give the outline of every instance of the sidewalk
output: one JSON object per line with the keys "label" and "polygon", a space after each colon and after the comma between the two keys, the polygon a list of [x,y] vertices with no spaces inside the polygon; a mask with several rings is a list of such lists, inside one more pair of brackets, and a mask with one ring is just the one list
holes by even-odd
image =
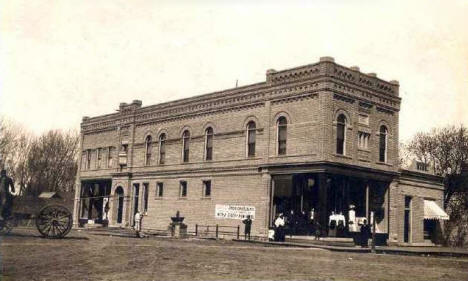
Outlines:
{"label": "sidewalk", "polygon": [[[441,247],[414,247],[382,246],[376,246],[376,253],[381,254],[392,254],[409,255],[432,256],[440,256],[461,257],[468,258],[468,249]],[[371,247],[367,248],[344,246],[328,245],[309,242],[308,241],[302,242],[287,241],[285,242],[259,241],[249,240],[251,241],[233,239],[234,241],[246,243],[254,243],[266,245],[277,246],[290,247],[313,248],[325,249],[327,250],[341,252],[364,253],[371,253]]]}

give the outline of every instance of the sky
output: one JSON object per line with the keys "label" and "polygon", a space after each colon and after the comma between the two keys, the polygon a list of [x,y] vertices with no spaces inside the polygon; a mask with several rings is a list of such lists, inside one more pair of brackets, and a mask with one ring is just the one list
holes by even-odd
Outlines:
{"label": "sky", "polygon": [[102,0],[98,1],[18,0],[12,1],[0,0],[0,115],[16,121],[37,134],[53,129],[78,129],[83,116],[95,116],[115,112],[120,102],[130,102],[135,99],[142,100],[144,106],[235,87],[236,79],[240,86],[265,81],[266,70],[272,68],[278,70],[317,62],[321,56],[333,56],[337,63],[346,66],[358,65],[363,73],[375,72],[383,80],[399,80],[402,103],[400,114],[400,141],[407,141],[417,132],[448,125],[468,125],[468,27],[468,1],[371,1],[361,0],[259,2],[243,1],[180,1]]}

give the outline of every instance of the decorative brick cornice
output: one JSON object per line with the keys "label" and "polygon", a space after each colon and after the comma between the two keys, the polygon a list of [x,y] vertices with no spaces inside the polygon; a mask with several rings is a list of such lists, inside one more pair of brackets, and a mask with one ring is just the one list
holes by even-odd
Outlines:
{"label": "decorative brick cornice", "polygon": [[393,113],[395,112],[390,109],[385,108],[381,107],[377,107],[377,109],[376,107],[377,111],[387,114],[391,115],[395,114]]}
{"label": "decorative brick cornice", "polygon": [[354,99],[347,97],[343,95],[340,95],[335,93],[333,96],[334,99],[339,100],[350,103],[354,103],[355,101]]}
{"label": "decorative brick cornice", "polygon": [[306,94],[297,95],[289,97],[285,97],[277,99],[271,101],[272,104],[280,104],[284,103],[297,102],[305,100],[317,98],[319,94],[315,93],[304,93]]}
{"label": "decorative brick cornice", "polygon": [[84,117],[81,126],[83,133],[110,130],[132,124],[139,126],[151,123],[162,123],[177,120],[187,119],[215,114],[239,111],[264,106],[266,101],[270,100],[274,104],[278,103],[293,102],[316,97],[319,90],[331,90],[334,94],[334,98],[353,103],[357,99],[376,105],[387,110],[383,112],[399,111],[398,82],[387,82],[371,75],[363,74],[357,70],[344,67],[335,63],[331,57],[317,63],[280,71],[268,70],[267,75],[267,82],[259,83],[213,93],[145,107],[141,107],[141,101],[136,100],[129,104],[121,103],[118,113],[110,114],[92,118]]}
{"label": "decorative brick cornice", "polygon": [[395,81],[388,82],[378,78],[374,75],[365,74],[360,72],[357,68],[351,69],[335,63],[332,58],[329,60],[324,60],[318,63],[284,70],[280,71],[270,70],[267,73],[267,83],[273,84],[292,83],[305,80],[315,79],[323,77],[331,77],[347,83],[351,83],[357,86],[385,95],[396,97],[398,96],[399,84]]}

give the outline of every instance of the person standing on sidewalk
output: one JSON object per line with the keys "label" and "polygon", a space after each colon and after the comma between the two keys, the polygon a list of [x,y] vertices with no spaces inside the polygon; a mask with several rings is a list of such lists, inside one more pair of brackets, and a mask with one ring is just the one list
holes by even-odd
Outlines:
{"label": "person standing on sidewalk", "polygon": [[141,238],[141,230],[142,214],[138,211],[137,211],[134,218],[135,223],[134,228],[136,232],[136,236],[137,238]]}
{"label": "person standing on sidewalk", "polygon": [[363,225],[361,226],[360,235],[361,243],[361,247],[366,248],[368,247],[368,242],[369,238],[371,235],[371,231],[370,226],[367,222],[367,218],[363,220]]}
{"label": "person standing on sidewalk", "polygon": [[250,240],[251,236],[250,238],[251,230],[252,220],[250,215],[248,215],[247,218],[242,221],[245,225],[244,230],[244,237],[246,241],[248,236],[248,240]]}

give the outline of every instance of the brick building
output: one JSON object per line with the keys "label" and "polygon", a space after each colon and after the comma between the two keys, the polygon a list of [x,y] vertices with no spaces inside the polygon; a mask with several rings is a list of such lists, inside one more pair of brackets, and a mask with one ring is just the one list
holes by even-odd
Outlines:
{"label": "brick building", "polygon": [[317,63],[280,71],[268,70],[264,82],[175,101],[143,107],[141,101],[120,104],[118,112],[91,118],[84,117],[81,126],[81,158],[77,181],[74,221],[81,224],[96,223],[112,226],[131,226],[136,209],[146,213],[143,228],[165,229],[178,209],[190,228],[197,224],[239,225],[246,214],[254,216],[252,232],[265,237],[277,214],[295,212],[320,222],[325,236],[347,236],[358,228],[364,218],[370,219],[375,214],[378,235],[387,242],[416,244],[435,239],[440,226],[440,219],[447,219],[442,209],[443,187],[441,179],[424,171],[424,167],[418,171],[401,170],[399,166],[398,149],[399,110],[401,99],[398,95],[399,85],[397,81],[383,81],[374,74],[362,74],[357,67],[348,68],[335,63],[333,58],[323,57]]}

